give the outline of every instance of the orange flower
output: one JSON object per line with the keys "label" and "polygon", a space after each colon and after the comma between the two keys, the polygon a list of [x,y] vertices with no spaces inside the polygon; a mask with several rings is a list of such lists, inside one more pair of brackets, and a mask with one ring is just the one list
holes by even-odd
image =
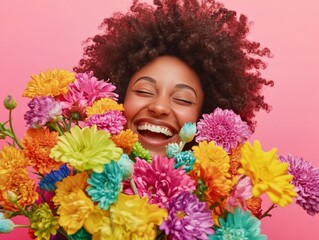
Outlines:
{"label": "orange flower", "polygon": [[56,192],[55,197],[54,195],[53,201],[55,205],[59,205],[61,201],[71,193],[79,189],[85,191],[88,185],[87,182],[88,176],[87,172],[82,172],[75,175],[64,178],[61,182],[57,182],[56,185],[57,188],[55,192]]}
{"label": "orange flower", "polygon": [[111,137],[112,141],[119,147],[122,148],[124,153],[128,154],[132,151],[133,147],[133,144],[138,141],[138,135],[134,133],[133,133],[131,129],[126,129],[124,132],[123,130],[117,135],[115,135]]}
{"label": "orange flower", "polygon": [[238,173],[237,171],[240,166],[241,150],[241,146],[243,145],[241,145],[236,148],[233,148],[230,155],[229,154],[230,160],[230,166],[229,171],[232,176],[238,175]]}
{"label": "orange flower", "polygon": [[5,175],[9,175],[13,173],[14,173],[17,168],[26,168],[28,164],[28,160],[24,157],[24,155],[22,151],[12,146],[4,146],[2,150],[0,152],[0,177],[1,175],[0,181],[3,180],[7,181],[6,180],[3,176]]}
{"label": "orange flower", "polygon": [[38,172],[42,174],[48,173],[59,168],[62,162],[57,162],[53,159],[49,157],[51,149],[57,144],[58,138],[58,132],[51,132],[47,129],[28,129],[26,133],[26,137],[22,141],[24,149],[23,151],[25,155],[29,160],[29,164]]}
{"label": "orange flower", "polygon": [[246,201],[247,207],[252,213],[254,216],[259,217],[260,217],[262,210],[261,208],[262,200],[260,197],[251,197],[253,198],[249,199]]}
{"label": "orange flower", "polygon": [[35,180],[29,178],[26,170],[19,168],[15,169],[15,173],[8,178],[2,182],[0,190],[0,204],[5,210],[14,211],[18,211],[19,209],[17,206],[8,200],[7,191],[11,191],[17,195],[17,201],[19,205],[23,208],[28,205],[32,204],[38,199],[38,195],[36,192],[36,184]]}
{"label": "orange flower", "polygon": [[227,213],[226,206],[226,200],[223,201],[218,205],[212,209],[212,218],[214,222],[214,225],[220,226],[219,222],[219,218],[224,218],[224,220]]}

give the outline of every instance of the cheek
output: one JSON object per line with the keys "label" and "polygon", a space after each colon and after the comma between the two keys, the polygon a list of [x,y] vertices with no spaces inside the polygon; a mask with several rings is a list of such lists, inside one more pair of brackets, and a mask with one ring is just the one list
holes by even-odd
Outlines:
{"label": "cheek", "polygon": [[197,108],[186,109],[188,110],[183,110],[176,112],[175,111],[176,117],[180,126],[181,127],[185,124],[183,123],[192,122],[197,122],[199,117],[200,109],[196,107]]}
{"label": "cheek", "polygon": [[125,118],[126,116],[128,128],[130,125],[130,123],[136,114],[142,109],[143,109],[144,105],[143,101],[140,100],[142,99],[139,99],[131,95],[127,95],[125,98],[123,106],[125,110],[124,113]]}

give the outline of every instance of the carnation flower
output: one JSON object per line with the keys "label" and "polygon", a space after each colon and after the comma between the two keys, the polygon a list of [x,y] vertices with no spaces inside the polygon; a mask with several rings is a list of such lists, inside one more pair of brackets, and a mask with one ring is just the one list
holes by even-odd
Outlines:
{"label": "carnation flower", "polygon": [[191,142],[193,139],[196,133],[196,124],[194,123],[188,122],[183,125],[179,133],[179,137],[180,137],[182,142],[185,143]]}
{"label": "carnation flower", "polygon": [[[184,170],[180,169],[174,169],[174,158],[169,159],[166,157],[154,156],[153,160],[150,164],[143,160],[136,158],[136,161],[134,165],[134,171],[133,178],[136,184],[137,190],[140,196],[146,196],[149,198],[149,202],[158,204],[159,207],[164,207],[170,199],[180,194],[181,192],[195,190],[195,184],[194,180],[187,175]],[[127,194],[134,194],[128,182],[126,180],[124,183],[124,192]]]}
{"label": "carnation flower", "polygon": [[110,98],[102,98],[102,99],[95,101],[92,106],[88,106],[86,109],[86,113],[88,117],[91,117],[93,115],[102,114],[106,112],[111,110],[123,112],[124,110],[123,104],[120,104],[118,103],[114,100]]}
{"label": "carnation flower", "polygon": [[256,140],[253,146],[248,142],[243,145],[242,150],[241,167],[238,171],[239,174],[243,174],[249,176],[251,180],[253,187],[252,193],[255,197],[260,195],[265,192],[273,203],[283,207],[290,203],[292,203],[293,199],[297,195],[294,189],[294,187],[290,182],[293,176],[288,174],[288,170],[289,164],[280,162],[277,156],[277,149],[274,148],[267,152],[265,152],[262,150],[260,142]]}
{"label": "carnation flower", "polygon": [[[167,210],[159,208],[156,204],[149,204],[146,197],[141,198],[135,195],[131,195],[119,194],[118,200],[110,207],[110,214],[103,217],[103,221],[101,226],[98,232],[93,235],[93,239],[155,239],[156,236],[155,227],[160,225],[162,223],[163,219],[167,217]],[[110,216],[113,216],[111,221]]]}
{"label": "carnation flower", "polygon": [[196,142],[207,141],[214,141],[219,146],[223,147],[228,153],[239,144],[245,142],[251,136],[252,132],[246,122],[242,121],[239,115],[235,114],[232,110],[222,110],[221,108],[217,108],[210,114],[203,114],[201,119],[197,124],[197,129],[198,131],[195,138]]}
{"label": "carnation flower", "polygon": [[98,206],[102,209],[107,210],[111,204],[113,204],[117,199],[118,195],[122,189],[122,176],[123,174],[120,168],[115,161],[113,161],[108,164],[104,164],[104,171],[101,173],[97,173],[93,172],[87,181],[89,185],[86,190],[88,194],[94,202],[98,202]]}
{"label": "carnation flower", "polygon": [[174,166],[175,169],[180,168],[181,168],[187,172],[190,172],[193,168],[193,163],[194,165],[196,158],[195,160],[194,154],[190,151],[183,151],[174,156],[175,161]]}
{"label": "carnation flower", "polygon": [[188,192],[182,192],[181,194],[171,199],[168,204],[168,218],[161,224],[160,229],[164,230],[169,239],[183,240],[184,239],[208,239],[208,234],[213,234],[214,230],[212,229],[213,221],[211,215],[211,211],[207,207],[207,202],[200,202],[196,196]]}
{"label": "carnation flower", "polygon": [[65,115],[69,116],[73,113],[79,113],[83,119],[86,118],[86,107],[92,106],[93,102],[100,99],[109,97],[115,100],[117,99],[118,95],[113,92],[116,88],[115,86],[110,83],[104,81],[100,81],[94,76],[92,71],[87,73],[79,73],[75,75],[76,81],[70,84],[68,88],[68,92],[60,97],[61,104]]}
{"label": "carnation flower", "polygon": [[133,144],[137,142],[138,142],[138,135],[135,133],[130,129],[125,129],[127,130],[123,130],[117,135],[113,135],[111,138],[112,140],[118,147],[122,148],[124,153],[129,154],[130,154],[133,149]]}
{"label": "carnation flower", "polygon": [[22,141],[24,155],[29,159],[29,163],[38,173],[45,174],[53,170],[57,170],[61,165],[61,163],[50,157],[50,153],[52,148],[57,144],[58,140],[58,132],[51,132],[47,129],[28,129],[26,133],[25,137]]}
{"label": "carnation flower", "polygon": [[67,89],[69,84],[75,80],[75,73],[64,70],[60,70],[54,69],[53,71],[49,70],[45,72],[41,72],[39,75],[32,75],[31,80],[27,83],[27,87],[24,91],[22,96],[32,98],[39,96],[54,96],[52,97],[58,96],[61,94],[67,93]]}
{"label": "carnation flower", "polygon": [[116,147],[114,143],[109,139],[110,136],[111,135],[102,130],[97,130],[96,126],[89,127],[85,127],[81,130],[78,126],[74,126],[70,131],[65,133],[65,135],[59,137],[59,140],[57,144],[51,151],[50,157],[54,158],[57,161],[61,161],[69,164],[77,169],[77,170],[82,171],[91,169],[97,172],[102,172],[104,168],[104,164],[108,164],[112,160],[118,160],[122,153],[122,149]]}
{"label": "carnation flower", "polygon": [[49,96],[45,96],[41,97],[36,97],[31,100],[28,104],[28,107],[31,109],[24,114],[24,118],[26,122],[26,125],[31,128],[40,128],[46,125],[47,123],[56,121],[60,119],[61,117],[62,112],[62,108],[59,102],[56,101],[53,97]]}
{"label": "carnation flower", "polygon": [[43,203],[39,205],[38,205],[36,209],[32,212],[32,214],[30,218],[31,228],[36,231],[34,231],[34,235],[39,239],[44,239],[48,240],[50,239],[50,235],[55,235],[57,234],[57,230],[60,226],[58,224],[58,218],[57,216],[53,216],[53,214],[50,208],[47,203]]}
{"label": "carnation flower", "polygon": [[56,188],[55,183],[60,181],[64,178],[68,176],[70,174],[70,170],[65,163],[57,170],[54,170],[41,179],[39,185],[41,189],[44,189],[48,191],[54,191]]}
{"label": "carnation flower", "polygon": [[261,232],[260,227],[260,221],[256,218],[248,211],[244,211],[240,208],[236,208],[235,213],[228,213],[226,220],[220,218],[219,220],[220,224],[220,228],[217,229],[214,235],[210,235],[209,238],[211,240],[238,239],[261,240],[266,240],[267,236],[259,233]]}
{"label": "carnation flower", "polygon": [[115,110],[111,110],[102,114],[94,115],[87,119],[85,123],[85,126],[91,126],[96,125],[98,130],[105,130],[105,131],[110,133],[113,135],[119,134],[122,129],[123,131],[123,126],[126,122],[126,119],[121,112]]}
{"label": "carnation flower", "polygon": [[306,210],[309,215],[313,216],[319,213],[319,169],[312,166],[310,162],[304,160],[300,157],[294,156],[290,154],[286,157],[281,155],[279,158],[282,162],[286,162],[290,164],[289,165],[288,172],[294,176],[291,182],[295,187],[297,194],[298,194],[296,202],[299,205],[305,210]]}

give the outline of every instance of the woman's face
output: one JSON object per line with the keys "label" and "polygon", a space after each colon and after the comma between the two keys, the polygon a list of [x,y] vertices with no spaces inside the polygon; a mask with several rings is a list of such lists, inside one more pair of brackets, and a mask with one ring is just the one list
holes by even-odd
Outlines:
{"label": "woman's face", "polygon": [[127,128],[129,128],[138,135],[140,143],[154,155],[166,155],[166,147],[168,143],[179,142],[179,131],[185,122],[197,122],[203,102],[204,95],[199,78],[193,70],[182,61],[175,57],[167,56],[161,56],[147,64],[134,74],[130,80],[124,101],[125,115],[127,119]]}

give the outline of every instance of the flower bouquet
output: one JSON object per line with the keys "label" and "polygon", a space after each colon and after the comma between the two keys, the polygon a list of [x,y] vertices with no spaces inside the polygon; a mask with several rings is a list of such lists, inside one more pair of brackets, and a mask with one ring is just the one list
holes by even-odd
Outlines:
{"label": "flower bouquet", "polygon": [[[275,148],[268,151],[263,150],[258,140],[252,144],[248,141],[252,133],[246,123],[231,110],[217,108],[210,114],[204,114],[198,123],[186,123],[179,132],[181,143],[172,143],[167,146],[167,156],[152,156],[138,141],[138,137],[129,129],[123,129],[126,122],[123,105],[118,103],[115,88],[109,81],[101,81],[94,77],[92,72],[76,74],[68,71],[54,69],[32,77],[22,95],[31,99],[28,105],[30,109],[24,114],[27,130],[22,140],[15,136],[12,120],[12,112],[17,104],[11,96],[5,97],[4,106],[9,112],[9,119],[5,122],[0,122],[0,138],[12,140],[0,150],[0,232],[7,233],[18,227],[28,227],[30,239],[267,239],[266,235],[260,234],[260,220],[270,215],[270,211],[277,206],[283,207],[293,202],[293,198],[310,216],[319,213],[319,169],[295,155],[278,156]],[[268,210],[262,210],[260,197],[267,193],[272,204]],[[29,221],[28,225],[18,225],[10,219],[18,215],[25,215]],[[195,139],[196,143],[191,150],[184,150],[184,146]]]}

